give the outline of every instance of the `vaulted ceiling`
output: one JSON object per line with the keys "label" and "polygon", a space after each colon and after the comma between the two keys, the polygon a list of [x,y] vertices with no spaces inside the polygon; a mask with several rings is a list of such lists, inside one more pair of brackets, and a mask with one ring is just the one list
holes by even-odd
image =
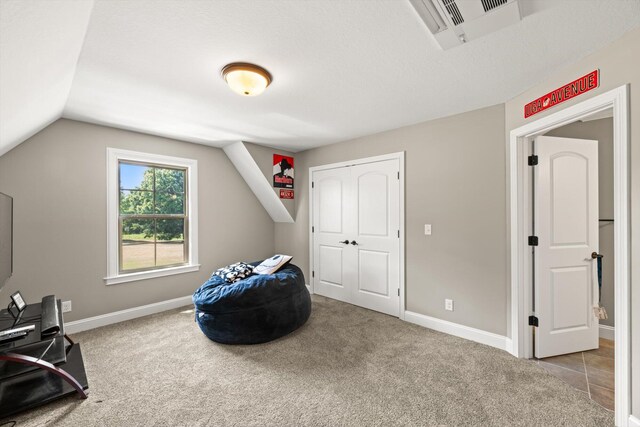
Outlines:
{"label": "vaulted ceiling", "polygon": [[[231,1],[155,0],[120,1],[116,0],[0,0],[0,156],[59,117],[65,117],[215,146],[242,140],[296,151],[504,102],[544,79],[553,70],[569,64],[640,26],[640,0],[521,0],[522,22],[465,45],[444,51],[440,49],[407,0],[235,0]],[[223,65],[237,60],[261,64],[273,74],[274,82],[260,97],[243,98],[230,91],[219,75]]]}

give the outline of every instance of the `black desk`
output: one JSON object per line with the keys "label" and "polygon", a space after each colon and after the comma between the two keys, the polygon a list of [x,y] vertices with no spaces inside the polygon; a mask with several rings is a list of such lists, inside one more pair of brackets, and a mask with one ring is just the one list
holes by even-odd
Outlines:
{"label": "black desk", "polygon": [[[40,303],[28,305],[16,326],[35,325],[35,329],[26,336],[13,341],[0,344],[0,418],[41,405],[77,392],[80,398],[86,398],[88,386],[80,345],[70,340],[64,333],[64,324],[61,307],[61,301],[57,300],[60,330],[57,335],[41,338],[40,319],[41,307]],[[0,310],[0,330],[14,327],[14,321],[6,310]]]}

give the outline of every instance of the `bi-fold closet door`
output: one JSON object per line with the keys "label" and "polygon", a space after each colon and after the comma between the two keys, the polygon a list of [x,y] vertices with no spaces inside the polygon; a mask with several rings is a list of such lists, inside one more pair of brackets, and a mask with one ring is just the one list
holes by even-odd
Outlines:
{"label": "bi-fold closet door", "polygon": [[399,159],[382,161],[324,170],[314,171],[312,175],[313,219],[313,281],[315,293],[392,315],[398,316],[400,308],[400,200]]}

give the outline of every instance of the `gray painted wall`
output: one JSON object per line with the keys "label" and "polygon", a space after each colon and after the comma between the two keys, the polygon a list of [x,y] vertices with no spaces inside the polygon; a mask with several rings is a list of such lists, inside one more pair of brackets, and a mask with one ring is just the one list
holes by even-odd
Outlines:
{"label": "gray painted wall", "polygon": [[[67,120],[59,120],[0,158],[0,191],[14,197],[14,273],[0,295],[0,300],[8,301],[8,295],[19,289],[28,302],[39,302],[43,295],[53,294],[64,300],[72,300],[73,311],[64,316],[69,321],[189,295],[206,280],[215,268],[240,260],[258,260],[274,253],[274,224],[222,150],[138,133]],[[106,272],[106,147],[111,147],[198,159],[199,211],[199,259],[202,268],[197,272],[108,286],[103,282]],[[233,198],[232,207],[225,206],[223,202],[228,196]]]}
{"label": "gray painted wall", "polygon": [[[613,122],[611,118],[597,120],[582,122],[576,122],[550,131],[545,135],[560,137],[598,140],[599,192],[599,218],[613,219]],[[608,313],[609,319],[599,321],[603,325],[614,326],[614,247],[613,222],[599,223],[599,225],[599,253],[604,255],[602,266],[603,270],[602,303]]]}
{"label": "gray painted wall", "polygon": [[[601,82],[600,87],[586,94],[563,103],[561,107],[567,107],[625,84],[629,84],[630,102],[630,172],[631,269],[631,347],[632,365],[637,368],[632,370],[632,412],[636,417],[640,417],[640,368],[640,329],[640,267],[638,259],[640,251],[640,45],[640,28],[630,32],[609,46],[577,62],[568,68],[555,72],[551,77],[544,79],[541,83],[506,103],[505,107],[506,133],[532,120],[523,118],[523,108],[526,103],[599,67],[601,74]],[[560,108],[552,108],[535,116],[536,119],[557,111]]]}
{"label": "gray painted wall", "polygon": [[[306,278],[310,280],[309,257],[308,167],[406,150],[406,306],[408,310],[503,335],[506,331],[507,280],[506,269],[504,107],[500,105],[428,122],[297,153],[296,188],[297,198],[296,223],[276,225],[276,251],[294,255],[295,263],[303,268]],[[455,312],[444,311],[444,298],[454,299]],[[427,222],[433,225],[433,235],[424,236],[424,226]]]}

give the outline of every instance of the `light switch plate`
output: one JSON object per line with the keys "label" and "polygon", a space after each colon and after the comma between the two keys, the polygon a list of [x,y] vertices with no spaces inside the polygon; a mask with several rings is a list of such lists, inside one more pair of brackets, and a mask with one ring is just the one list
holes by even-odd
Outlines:
{"label": "light switch plate", "polygon": [[425,224],[424,233],[426,235],[431,235],[432,233],[432,228],[431,224]]}
{"label": "light switch plate", "polygon": [[62,304],[62,312],[64,313],[72,311],[72,305],[71,301],[63,301]]}

